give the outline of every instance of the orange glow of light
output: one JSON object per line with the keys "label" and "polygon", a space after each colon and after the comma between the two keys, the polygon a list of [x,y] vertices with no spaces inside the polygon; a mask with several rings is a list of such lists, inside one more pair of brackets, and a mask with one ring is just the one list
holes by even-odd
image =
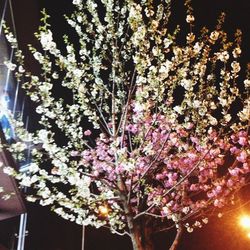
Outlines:
{"label": "orange glow of light", "polygon": [[250,238],[250,232],[248,232],[247,235],[248,238]]}
{"label": "orange glow of light", "polygon": [[[243,228],[248,229],[250,229],[250,216],[244,215],[240,218],[240,224]],[[250,232],[249,234],[249,239],[250,237]]]}
{"label": "orange glow of light", "polygon": [[106,206],[101,205],[101,206],[98,207],[98,209],[101,215],[106,217],[108,215],[109,211],[108,207]]}

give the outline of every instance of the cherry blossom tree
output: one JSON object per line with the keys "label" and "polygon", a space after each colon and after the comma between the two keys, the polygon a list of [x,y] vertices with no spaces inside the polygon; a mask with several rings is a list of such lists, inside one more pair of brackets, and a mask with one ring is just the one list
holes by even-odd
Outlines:
{"label": "cherry blossom tree", "polygon": [[[36,111],[40,116],[40,128],[34,133],[25,132],[20,121],[13,121],[19,141],[8,146],[10,151],[19,153],[25,149],[28,141],[33,143],[30,174],[18,173],[6,166],[3,171],[13,174],[20,181],[20,185],[31,187],[36,192],[26,197],[30,201],[37,201],[42,205],[51,206],[52,210],[64,218],[82,225],[90,225],[98,228],[103,226],[110,228],[112,233],[130,236],[134,250],[153,250],[152,234],[172,228],[176,228],[176,236],[170,249],[176,249],[183,230],[190,231],[207,223],[209,213],[232,203],[238,190],[246,184],[250,169],[249,128],[250,106],[249,91],[250,83],[249,72],[244,79],[240,76],[241,32],[237,29],[234,41],[229,41],[222,27],[225,15],[221,15],[213,32],[205,28],[195,34],[193,26],[195,21],[189,1],[184,2],[187,7],[186,21],[191,30],[170,29],[171,7],[170,0],[161,1],[145,0],[139,2],[134,0],[116,1],[72,0],[76,10],[65,19],[76,33],[77,37],[72,44],[70,37],[64,36],[65,49],[59,49],[55,41],[48,20],[48,15],[43,11],[43,23],[36,35],[41,44],[42,51],[30,46],[30,50],[41,67],[41,74],[36,75],[25,70],[24,57],[19,49],[15,50],[17,63],[6,62],[7,66],[13,70],[18,81],[24,80],[23,86],[32,101],[37,104]],[[6,36],[12,46],[16,47],[16,41],[11,32],[6,28]],[[67,96],[58,97],[58,85],[70,92]],[[177,36],[181,33],[186,35],[185,43],[180,41]]]}

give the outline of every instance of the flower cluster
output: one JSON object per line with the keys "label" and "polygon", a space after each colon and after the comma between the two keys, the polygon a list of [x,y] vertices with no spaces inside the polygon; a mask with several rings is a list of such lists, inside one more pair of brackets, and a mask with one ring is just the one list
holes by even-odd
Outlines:
{"label": "flower cluster", "polygon": [[[159,224],[169,222],[177,226],[184,223],[189,231],[208,222],[206,217],[190,226],[188,220],[214,207],[220,208],[232,201],[232,194],[243,186],[250,171],[249,122],[250,115],[249,84],[250,80],[248,74],[243,82],[239,75],[241,71],[240,60],[240,39],[235,39],[235,43],[229,42],[219,24],[213,32],[203,29],[199,38],[192,32],[186,32],[186,42],[181,44],[177,38],[178,28],[170,34],[167,27],[170,14],[170,0],[156,6],[150,1],[124,1],[102,0],[101,5],[93,0],[88,0],[85,4],[80,0],[73,0],[76,10],[70,17],[66,17],[67,22],[77,33],[79,43],[72,44],[69,37],[65,36],[65,52],[61,52],[54,41],[50,28],[41,28],[37,36],[41,43],[44,54],[31,47],[34,58],[41,66],[43,73],[38,76],[23,70],[23,59],[19,50],[16,54],[20,70],[11,62],[6,62],[7,66],[16,73],[16,77],[25,79],[23,86],[32,101],[36,102],[42,128],[35,133],[27,135],[35,146],[32,151],[33,162],[31,166],[29,175],[15,174],[21,185],[34,187],[36,194],[27,198],[32,201],[39,200],[42,205],[51,205],[53,210],[64,218],[84,225],[109,226],[113,232],[120,233],[129,229],[129,222],[143,216],[148,220],[160,217]],[[60,85],[72,92],[73,101],[58,99],[52,94]],[[9,147],[13,151],[25,150],[25,143],[18,142]],[[190,13],[185,19],[189,25],[193,26],[194,16]],[[7,37],[10,43],[16,43],[11,34],[7,29]],[[16,124],[20,139],[24,137],[23,130]],[[102,10],[104,16],[99,16],[98,7]],[[65,138],[58,141],[58,132],[60,137],[63,133]]]}

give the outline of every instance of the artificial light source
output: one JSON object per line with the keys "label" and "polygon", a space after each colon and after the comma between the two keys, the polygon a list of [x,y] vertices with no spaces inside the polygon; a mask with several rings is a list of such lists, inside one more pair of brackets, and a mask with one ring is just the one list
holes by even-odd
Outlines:
{"label": "artificial light source", "polygon": [[101,215],[106,217],[108,214],[109,210],[107,206],[101,205],[98,207],[99,212]]}
{"label": "artificial light source", "polygon": [[[243,228],[248,229],[250,229],[250,216],[244,215],[240,218],[240,224]],[[248,237],[250,237],[250,233],[249,232]]]}

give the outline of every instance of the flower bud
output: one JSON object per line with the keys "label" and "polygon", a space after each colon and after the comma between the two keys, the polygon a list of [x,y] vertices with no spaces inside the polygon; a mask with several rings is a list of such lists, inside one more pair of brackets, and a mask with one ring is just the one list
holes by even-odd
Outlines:
{"label": "flower bud", "polygon": [[187,23],[193,23],[195,19],[193,15],[187,15],[186,20]]}
{"label": "flower bud", "polygon": [[218,31],[214,31],[210,34],[210,38],[212,41],[216,41],[219,37],[219,32]]}

